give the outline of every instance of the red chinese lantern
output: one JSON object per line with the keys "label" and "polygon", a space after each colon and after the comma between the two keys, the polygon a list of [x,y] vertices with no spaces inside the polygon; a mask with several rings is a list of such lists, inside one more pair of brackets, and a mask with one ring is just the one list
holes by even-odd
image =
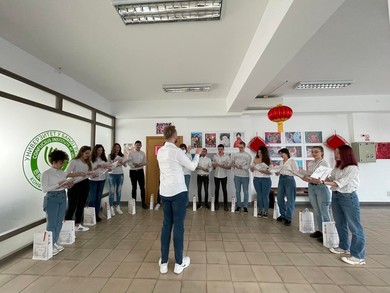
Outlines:
{"label": "red chinese lantern", "polygon": [[291,118],[293,111],[290,107],[282,105],[283,104],[278,104],[277,106],[269,110],[268,114],[268,118],[272,121],[277,123],[278,125],[278,132],[283,132],[283,122],[284,122]]}

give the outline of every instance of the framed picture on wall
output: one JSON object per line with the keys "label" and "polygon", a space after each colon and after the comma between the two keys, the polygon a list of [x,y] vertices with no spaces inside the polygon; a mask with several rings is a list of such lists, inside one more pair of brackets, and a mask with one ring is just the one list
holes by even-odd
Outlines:
{"label": "framed picture on wall", "polygon": [[245,141],[244,134],[244,132],[240,131],[242,132],[233,132],[233,137],[234,141],[233,146],[234,148],[238,148],[239,143],[243,141]]}
{"label": "framed picture on wall", "polygon": [[312,153],[311,155],[312,148],[315,146],[306,146],[306,157],[308,158],[312,158]]}
{"label": "framed picture on wall", "polygon": [[295,158],[296,157],[302,157],[302,146],[286,146],[286,147],[289,151],[290,152],[290,156]]}
{"label": "framed picture on wall", "polygon": [[269,155],[271,158],[276,157],[280,157],[279,153],[278,155],[279,150],[283,147],[279,146],[270,146],[269,148],[268,146]]}
{"label": "framed picture on wall", "polygon": [[281,142],[281,133],[277,132],[265,132],[265,140],[266,144],[280,144]]}
{"label": "framed picture on wall", "polygon": [[314,144],[318,143],[319,144],[323,142],[322,137],[322,132],[320,131],[309,131],[305,132],[305,142],[308,143],[312,143]]}
{"label": "framed picture on wall", "polygon": [[217,137],[216,133],[205,133],[205,147],[208,148],[215,148],[216,146],[216,137]]}
{"label": "framed picture on wall", "polygon": [[304,164],[303,160],[295,160],[298,166],[299,170],[303,170],[304,168]]}
{"label": "framed picture on wall", "polygon": [[285,132],[285,143],[288,144],[302,143],[302,139],[301,132]]}
{"label": "framed picture on wall", "polygon": [[165,127],[169,126],[173,123],[156,123],[156,134],[163,134]]}
{"label": "framed picture on wall", "polygon": [[231,134],[227,132],[221,132],[217,137],[217,145],[220,144],[224,145],[225,148],[229,148],[231,147],[230,138]]}
{"label": "framed picture on wall", "polygon": [[195,148],[201,148],[202,146],[202,132],[191,132],[191,146]]}

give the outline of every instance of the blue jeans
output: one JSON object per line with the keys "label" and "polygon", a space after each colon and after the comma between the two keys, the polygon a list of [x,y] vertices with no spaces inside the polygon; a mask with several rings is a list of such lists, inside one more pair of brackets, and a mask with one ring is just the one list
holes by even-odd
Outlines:
{"label": "blue jeans", "polygon": [[[332,195],[332,209],[337,231],[339,236],[339,248],[350,251],[351,256],[361,259],[365,259],[365,235],[360,220],[360,209],[358,197],[356,192],[348,193],[341,193],[333,190]],[[349,231],[351,231],[352,239],[350,243],[349,236]]]}
{"label": "blue jeans", "polygon": [[121,192],[124,179],[124,175],[122,174],[109,174],[108,178],[109,190],[109,203],[111,207],[115,205],[120,205],[121,199]]}
{"label": "blue jeans", "polygon": [[[278,181],[277,202],[279,207],[280,213],[283,218],[287,220],[292,221],[292,219],[295,207],[296,191],[296,184],[295,180],[293,176],[284,175],[280,175],[279,182]],[[285,201],[286,198],[286,203]]]}
{"label": "blue jeans", "polygon": [[249,195],[248,191],[249,183],[249,177],[244,177],[234,176],[234,182],[235,186],[237,203],[237,207],[242,207],[241,196],[241,185],[243,190],[244,196],[244,202],[243,207],[246,208],[248,207],[248,203]]}
{"label": "blue jeans", "polygon": [[65,189],[61,191],[51,191],[46,194],[44,198],[43,205],[43,209],[46,213],[47,225],[46,230],[52,232],[53,239],[53,243],[57,243],[62,226],[65,214],[66,206],[66,194]]}
{"label": "blue jeans", "polygon": [[163,224],[161,232],[161,263],[167,263],[168,261],[169,250],[172,228],[173,226],[173,237],[175,257],[175,262],[178,264],[182,264],[183,255],[184,237],[184,224],[186,213],[186,207],[188,199],[188,192],[186,191],[175,195],[171,197],[161,196],[162,203],[164,215]]}
{"label": "blue jeans", "polygon": [[189,188],[190,184],[191,175],[187,174],[189,175],[184,175],[185,180],[185,184],[187,188],[188,193],[189,192]]}
{"label": "blue jeans", "polygon": [[90,187],[89,192],[89,207],[95,207],[95,212],[97,218],[98,216],[100,211],[101,205],[101,200],[105,183],[105,180],[101,180],[97,181],[90,180],[89,183]]}
{"label": "blue jeans", "polygon": [[329,210],[330,205],[331,201],[331,195],[329,189],[326,185],[320,184],[315,185],[309,183],[308,188],[309,200],[313,208],[313,212],[315,221],[316,231],[322,232],[322,222],[328,222],[331,220]]}
{"label": "blue jeans", "polygon": [[257,202],[258,212],[260,212],[268,214],[269,204],[269,195],[271,188],[272,183],[270,178],[268,177],[261,178],[257,177],[254,177],[253,183],[257,194]]}

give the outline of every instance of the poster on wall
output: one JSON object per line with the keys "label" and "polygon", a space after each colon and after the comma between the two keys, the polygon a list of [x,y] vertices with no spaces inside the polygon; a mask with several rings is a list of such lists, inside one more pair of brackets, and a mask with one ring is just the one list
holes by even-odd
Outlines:
{"label": "poster on wall", "polygon": [[286,146],[286,148],[287,148],[289,152],[291,157],[302,157],[302,146]]}
{"label": "poster on wall", "polygon": [[277,132],[265,132],[265,142],[268,144],[280,144],[281,142],[281,133]]}
{"label": "poster on wall", "polygon": [[309,132],[305,132],[305,142],[308,143],[322,143],[323,141],[322,136],[322,132],[320,131],[307,131]]}
{"label": "poster on wall", "polygon": [[376,159],[390,159],[390,142],[382,142],[376,144]]}
{"label": "poster on wall", "polygon": [[220,144],[224,145],[225,148],[227,148],[231,147],[230,138],[230,133],[225,132],[221,132],[220,134],[219,132],[218,138],[217,145]]}
{"label": "poster on wall", "polygon": [[163,134],[165,127],[172,125],[172,123],[156,123],[156,134]]}
{"label": "poster on wall", "polygon": [[285,143],[291,144],[292,143],[302,143],[302,141],[301,132],[285,132]]}
{"label": "poster on wall", "polygon": [[244,132],[240,131],[242,132],[234,132],[233,135],[234,142],[233,145],[234,148],[238,148],[239,143],[243,142],[244,140],[245,142],[244,133]]}
{"label": "poster on wall", "polygon": [[195,148],[201,148],[202,146],[202,132],[191,132],[191,146]]}
{"label": "poster on wall", "polygon": [[128,157],[130,153],[133,149],[134,148],[134,144],[132,143],[124,143],[123,152],[125,158],[129,158]]}
{"label": "poster on wall", "polygon": [[216,146],[216,135],[217,137],[216,133],[205,133],[205,147],[208,148],[215,148]]}

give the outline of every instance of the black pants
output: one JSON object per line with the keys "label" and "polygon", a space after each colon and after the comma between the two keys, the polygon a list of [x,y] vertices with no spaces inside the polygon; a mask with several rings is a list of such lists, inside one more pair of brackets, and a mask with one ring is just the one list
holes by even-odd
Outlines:
{"label": "black pants", "polygon": [[88,198],[89,192],[89,181],[90,180],[86,179],[77,183],[71,188],[67,191],[68,197],[68,209],[65,216],[65,220],[72,220],[75,213],[75,224],[81,224],[85,205]]}
{"label": "black pants", "polygon": [[202,193],[201,188],[202,190],[202,184],[204,185],[205,195],[205,204],[208,204],[208,198],[209,180],[209,176],[205,176],[197,175],[198,196],[198,199],[199,205],[202,201]]}
{"label": "black pants", "polygon": [[132,187],[132,198],[135,199],[136,199],[137,193],[137,181],[140,188],[141,194],[141,201],[143,206],[145,203],[145,183],[144,170],[142,169],[138,169],[140,170],[130,170],[129,174],[130,176]]}
{"label": "black pants", "polygon": [[219,194],[220,184],[222,187],[224,204],[227,204],[227,177],[223,178],[218,178],[214,177],[215,187],[215,205],[218,205],[219,203]]}

